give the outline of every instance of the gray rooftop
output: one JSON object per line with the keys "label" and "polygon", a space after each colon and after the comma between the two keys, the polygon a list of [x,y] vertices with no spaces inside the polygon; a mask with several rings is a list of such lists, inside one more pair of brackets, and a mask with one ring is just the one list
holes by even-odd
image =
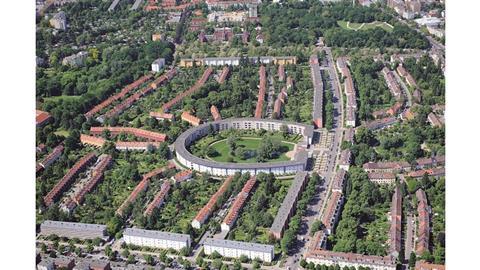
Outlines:
{"label": "gray rooftop", "polygon": [[142,237],[167,240],[173,241],[190,242],[190,236],[191,235],[166,232],[152,230],[148,230],[133,228],[128,228],[124,231],[123,235]]}
{"label": "gray rooftop", "polygon": [[288,192],[279,209],[272,225],[269,231],[276,232],[281,232],[283,228],[286,223],[294,203],[298,197],[301,189],[303,185],[307,178],[307,172],[303,171],[304,172],[298,172],[295,176],[294,180],[288,191]]}
{"label": "gray rooftop", "polygon": [[273,254],[274,249],[274,245],[268,245],[246,242],[235,241],[218,239],[211,238],[207,238],[204,243],[204,245],[208,245],[218,247],[245,250],[259,252],[271,253]]}
{"label": "gray rooftop", "polygon": [[58,221],[46,220],[41,225],[41,229],[44,228],[51,228],[66,229],[83,230],[87,230],[91,231],[93,230],[98,231],[102,231],[106,230],[106,225],[94,224],[83,223],[69,222]]}
{"label": "gray rooftop", "polygon": [[237,121],[240,122],[251,121],[269,123],[283,123],[287,125],[296,125],[304,128],[303,136],[313,137],[313,126],[292,122],[269,119],[245,118],[230,118],[217,121],[204,123],[204,124],[189,129],[180,135],[177,139],[174,144],[175,151],[187,160],[193,163],[211,168],[234,169],[257,169],[280,168],[287,166],[303,165],[307,162],[308,156],[306,150],[297,150],[299,151],[295,156],[294,161],[284,161],[264,163],[236,163],[218,162],[201,158],[190,153],[186,148],[188,139],[194,134],[203,130],[209,129],[210,125],[216,126],[227,123],[230,127],[232,123]]}
{"label": "gray rooftop", "polygon": [[[313,119],[315,119],[322,118],[323,98],[323,83],[320,70],[320,67],[318,63],[310,63],[313,87],[314,87],[314,94],[313,115]],[[315,58],[317,58],[316,55]]]}

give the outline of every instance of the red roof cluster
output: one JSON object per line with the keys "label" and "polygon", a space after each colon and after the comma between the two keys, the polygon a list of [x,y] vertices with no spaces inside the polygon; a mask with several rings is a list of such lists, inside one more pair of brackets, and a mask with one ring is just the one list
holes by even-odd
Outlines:
{"label": "red roof cluster", "polygon": [[279,94],[276,100],[275,100],[273,113],[273,117],[278,119],[279,118],[281,117],[281,109],[283,104],[285,103],[287,96],[286,88],[284,87]]}
{"label": "red roof cluster", "polygon": [[227,66],[225,66],[222,70],[220,77],[219,75],[218,83],[220,84],[224,83],[224,82],[229,74],[230,68]]}
{"label": "red roof cluster", "polygon": [[91,179],[88,181],[78,193],[74,195],[73,200],[78,205],[82,203],[86,194],[94,189],[96,185],[102,181],[103,180],[104,172],[111,163],[112,162],[112,158],[110,155],[106,155],[100,162],[93,171]]}
{"label": "red roof cluster", "polygon": [[432,264],[425,261],[417,261],[415,265],[415,270],[445,270],[445,265],[436,264]]}
{"label": "red roof cluster", "polygon": [[152,141],[161,142],[165,142],[167,138],[168,137],[164,134],[160,133],[141,129],[137,128],[125,127],[92,127],[90,128],[90,132],[92,135],[101,136],[104,130],[109,130],[112,135],[115,136],[119,135],[120,133],[124,133],[133,135],[136,137],[143,138]]}
{"label": "red roof cluster", "polygon": [[397,68],[397,72],[403,77],[404,77],[409,85],[413,87],[417,87],[416,81],[415,80],[409,72],[404,68],[402,64],[400,64]]}
{"label": "red roof cluster", "polygon": [[[376,265],[394,267],[395,265],[395,259],[390,256],[380,256],[366,255],[353,253],[337,252],[326,250],[318,250],[318,249],[307,253],[306,257],[311,259],[315,259],[325,261],[329,261],[333,264],[337,264],[340,262],[344,262],[353,263],[359,265],[370,266]],[[377,269],[383,269],[382,267]]]}
{"label": "red roof cluster", "polygon": [[121,103],[117,105],[106,113],[105,116],[108,118],[110,118],[117,115],[121,113],[126,109],[130,107],[133,103],[137,101],[144,96],[148,94],[158,87],[160,84],[171,79],[176,73],[176,69],[174,68],[164,74],[158,78],[148,86],[138,91],[134,94],[126,99]]}
{"label": "red roof cluster", "polygon": [[52,163],[60,157],[64,149],[63,145],[59,145],[55,147],[50,154],[45,157],[38,165],[42,167],[42,168],[46,168]]}
{"label": "red roof cluster", "polygon": [[138,87],[142,84],[149,80],[152,76],[153,75],[149,74],[141,77],[132,83],[123,88],[120,92],[108,98],[96,106],[86,113],[84,114],[86,118],[90,118],[103,109],[107,107],[115,101],[123,98],[132,90]]}
{"label": "red roof cluster", "polygon": [[181,118],[183,120],[189,123],[194,126],[197,126],[201,124],[201,119],[200,119],[195,116],[190,114],[190,113],[186,111],[182,113]]}
{"label": "red roof cluster", "polygon": [[236,220],[250,192],[254,186],[256,182],[256,178],[255,177],[251,177],[245,184],[242,189],[241,191],[237,196],[230,209],[230,210],[223,221],[223,224],[225,224],[229,226],[232,226]]}
{"label": "red roof cluster", "polygon": [[326,208],[324,213],[322,216],[322,222],[327,230],[329,234],[333,232],[333,228],[334,228],[338,213],[342,203],[343,203],[343,197],[342,193],[334,191],[333,190],[328,200]]}
{"label": "red roof cluster", "polygon": [[193,174],[191,170],[183,170],[174,175],[174,179],[176,183],[178,182],[182,182],[186,180],[191,178]]}
{"label": "red roof cluster", "polygon": [[433,168],[429,169],[423,169],[415,171],[409,173],[408,176],[414,178],[421,178],[426,174],[429,176],[435,176],[433,177],[444,176],[445,174],[445,168]]}
{"label": "red roof cluster", "polygon": [[217,121],[222,119],[217,107],[214,105],[212,105],[210,109],[210,111],[212,115],[214,121]]}
{"label": "red roof cluster", "polygon": [[335,175],[333,181],[332,187],[332,191],[341,192],[342,194],[345,181],[346,175],[346,171],[343,169],[339,169]]}
{"label": "red roof cluster", "polygon": [[145,216],[150,216],[155,208],[159,207],[164,201],[166,197],[167,196],[171,186],[169,181],[164,181],[159,192],[156,194],[153,200],[147,207],[145,212],[144,213]]}
{"label": "red roof cluster", "polygon": [[162,108],[162,112],[166,112],[177,103],[183,99],[184,98],[192,94],[200,89],[206,82],[213,71],[214,70],[210,67],[205,70],[205,71],[199,80],[191,87],[186,91],[179,94],[171,100],[163,105]]}
{"label": "red roof cluster", "polygon": [[36,110],[36,125],[37,127],[41,126],[45,123],[51,119],[51,115],[47,112],[42,111],[40,110]]}
{"label": "red roof cluster", "polygon": [[266,71],[265,66],[262,65],[259,70],[260,82],[258,96],[255,112],[255,118],[262,118],[263,105],[265,97],[266,91]]}
{"label": "red roof cluster", "polygon": [[221,196],[225,193],[233,180],[233,176],[230,176],[226,178],[226,179],[214,195],[210,197],[210,199],[206,205],[200,210],[194,219],[195,220],[199,222],[201,224],[203,224],[213,211],[217,202]]}
{"label": "red roof cluster", "polygon": [[402,161],[397,161],[393,162],[379,162],[373,163],[375,162],[370,162],[363,164],[363,169],[368,172],[394,172],[411,169],[410,168],[410,164],[408,162]]}
{"label": "red roof cluster", "polygon": [[391,211],[390,215],[391,219],[390,232],[390,253],[395,256],[397,256],[401,250],[401,233],[402,211],[402,197],[399,186],[397,186],[393,195],[392,200]]}
{"label": "red roof cluster", "polygon": [[429,250],[430,228],[430,220],[428,206],[427,198],[425,192],[421,189],[416,190],[416,196],[418,203],[417,207],[418,217],[418,229],[417,234],[418,238],[417,240],[416,251],[418,255],[422,255],[424,252]]}
{"label": "red roof cluster", "polygon": [[156,169],[144,175],[142,180],[139,183],[134,189],[129,196],[122,204],[117,210],[116,213],[121,216],[122,216],[124,211],[129,204],[135,201],[138,195],[138,194],[147,189],[151,178],[164,172],[168,169],[170,169],[175,166],[174,165],[170,163],[167,168],[164,167]]}
{"label": "red roof cluster", "polygon": [[394,97],[398,100],[402,97],[402,93],[401,89],[392,72],[386,67],[385,66],[382,70],[382,73],[389,89]]}
{"label": "red roof cluster", "polygon": [[98,147],[103,147],[104,143],[105,145],[106,140],[100,137],[96,137],[84,134],[81,134],[80,136],[80,140],[82,144],[86,144]]}
{"label": "red roof cluster", "polygon": [[80,159],[63,177],[53,188],[44,198],[44,203],[45,201],[46,206],[49,206],[55,202],[61,195],[65,190],[69,188],[73,181],[75,177],[96,159],[96,155],[93,151]]}
{"label": "red roof cluster", "polygon": [[166,113],[154,112],[150,112],[150,116],[156,118],[156,119],[167,120],[173,121],[174,119],[174,115],[172,114]]}

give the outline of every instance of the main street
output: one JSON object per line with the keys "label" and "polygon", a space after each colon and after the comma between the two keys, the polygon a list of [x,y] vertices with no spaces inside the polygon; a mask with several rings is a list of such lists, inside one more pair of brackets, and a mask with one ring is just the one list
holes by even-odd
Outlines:
{"label": "main street", "polygon": [[334,136],[331,144],[327,146],[326,152],[328,156],[327,160],[327,171],[321,174],[324,180],[321,185],[317,187],[317,193],[308,206],[305,214],[302,218],[300,227],[292,254],[289,254],[283,269],[298,269],[300,261],[304,254],[311,238],[309,234],[311,226],[315,220],[320,218],[320,215],[324,207],[326,195],[330,187],[330,183],[334,173],[339,154],[339,149],[343,131],[343,98],[341,94],[341,86],[335,68],[335,63],[330,48],[326,47],[317,47],[314,52],[325,51],[326,58],[322,59],[320,69],[327,72],[329,77],[326,81],[324,77],[324,87],[328,84],[333,92],[334,117],[333,122],[333,128]]}

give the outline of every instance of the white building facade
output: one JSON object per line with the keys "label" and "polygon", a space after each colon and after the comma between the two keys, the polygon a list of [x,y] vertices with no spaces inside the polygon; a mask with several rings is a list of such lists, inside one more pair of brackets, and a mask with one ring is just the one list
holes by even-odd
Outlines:
{"label": "white building facade", "polygon": [[259,259],[265,262],[271,262],[274,257],[274,246],[268,245],[235,241],[207,238],[204,244],[204,251],[206,255],[209,255],[216,251],[217,252],[224,257],[235,258],[240,258],[243,254],[250,259]]}
{"label": "white building facade", "polygon": [[132,228],[128,228],[124,231],[123,238],[126,244],[133,244],[133,245],[150,247],[154,248],[167,249],[171,248],[178,251],[184,248],[190,248],[191,244],[191,240],[190,235],[173,233],[163,232],[159,231],[147,230]]}

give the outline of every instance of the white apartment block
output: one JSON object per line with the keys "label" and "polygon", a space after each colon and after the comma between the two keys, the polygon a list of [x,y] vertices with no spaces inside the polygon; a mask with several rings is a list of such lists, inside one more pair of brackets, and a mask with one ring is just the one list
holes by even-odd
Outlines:
{"label": "white apartment block", "polygon": [[253,259],[257,258],[265,262],[271,262],[274,257],[274,245],[267,245],[235,241],[207,238],[204,243],[204,251],[206,255],[209,255],[216,251],[217,252],[224,257],[239,258],[243,255],[247,256],[249,259]]}
{"label": "white apartment block", "polygon": [[163,58],[159,58],[157,59],[152,63],[151,67],[153,72],[158,72],[156,73],[160,72],[160,71],[165,65],[165,59]]}
{"label": "white apartment block", "polygon": [[171,248],[176,250],[180,250],[183,248],[189,248],[191,245],[191,240],[190,235],[148,230],[132,228],[128,228],[124,231],[123,238],[126,244],[133,244],[133,245],[150,247],[154,248],[167,249]]}

